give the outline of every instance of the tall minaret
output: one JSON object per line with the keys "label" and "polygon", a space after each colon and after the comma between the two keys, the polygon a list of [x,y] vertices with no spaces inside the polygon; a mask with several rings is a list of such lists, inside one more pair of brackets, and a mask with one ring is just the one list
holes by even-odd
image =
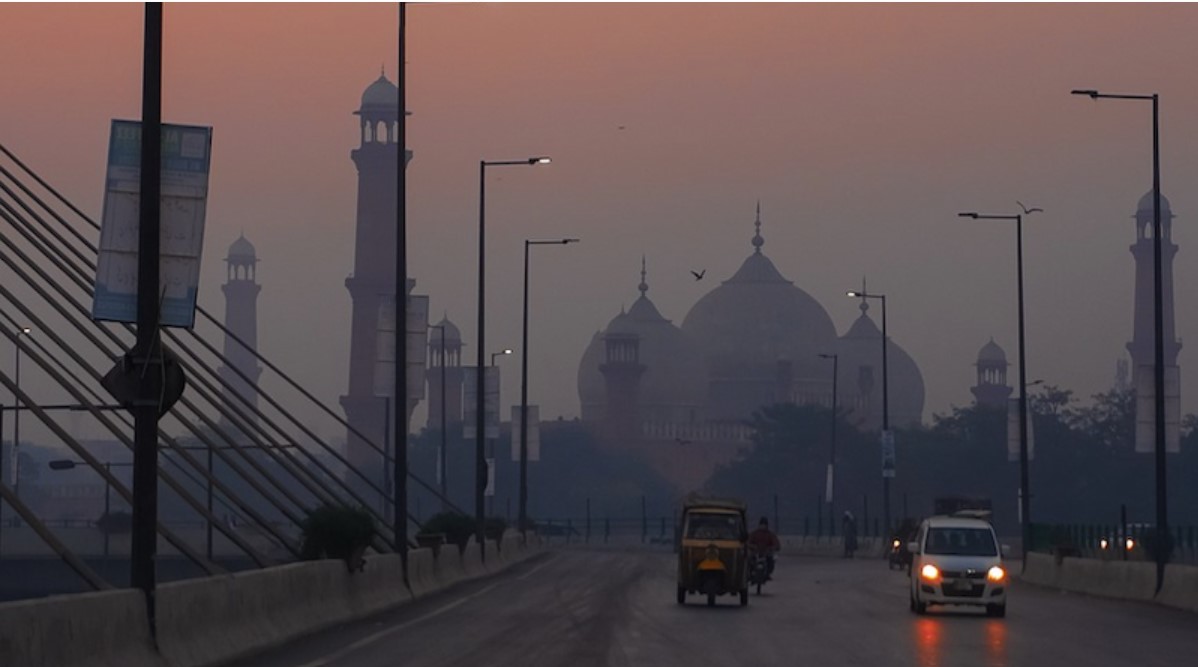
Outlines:
{"label": "tall minaret", "polygon": [[[1132,384],[1140,397],[1153,396],[1154,380],[1154,283],[1153,276],[1154,256],[1152,239],[1154,210],[1153,192],[1149,190],[1139,201],[1135,215],[1136,241],[1130,248],[1136,265],[1135,277],[1134,331],[1132,341],[1126,345],[1132,360]],[[1171,241],[1171,225],[1173,217],[1168,200],[1161,194],[1161,234],[1162,310],[1164,347],[1163,351],[1166,389],[1165,406],[1167,424],[1166,443],[1169,451],[1178,452],[1180,435],[1177,425],[1180,415],[1180,393],[1177,357],[1181,344],[1175,337],[1175,328],[1172,266],[1178,247]],[[1136,450],[1144,452],[1153,451],[1155,440],[1155,409],[1152,401],[1138,400],[1137,405],[1137,423]]]}
{"label": "tall minaret", "polygon": [[[431,327],[428,348],[429,364],[426,373],[428,388],[428,410],[427,429],[440,431],[442,419],[442,410],[446,410],[445,419],[447,430],[461,424],[463,417],[463,389],[464,373],[461,363],[461,355],[463,344],[460,331],[456,325],[449,321],[446,315],[438,324]],[[442,391],[442,379],[446,388]],[[441,401],[444,393],[444,405]]]}
{"label": "tall minaret", "polygon": [[[358,185],[354,272],[344,281],[352,299],[352,313],[348,392],[340,398],[347,420],[353,427],[381,446],[385,443],[384,426],[388,418],[387,402],[374,393],[375,366],[378,353],[380,305],[394,297],[396,268],[395,254],[398,202],[399,149],[397,142],[399,114],[398,88],[382,75],[363,92],[360,110],[354,112],[360,119],[360,145],[350,153],[358,172]],[[347,435],[346,456],[360,470],[381,470],[382,458],[350,431]],[[405,167],[412,155],[411,151],[405,151]]]}
{"label": "tall minaret", "polygon": [[[239,395],[245,397],[253,406],[257,407],[257,383],[262,370],[251,350],[256,349],[257,341],[257,320],[256,301],[262,287],[256,282],[256,252],[253,245],[242,234],[229,248],[227,258],[227,281],[221,288],[226,300],[225,327],[245,344],[240,343],[231,335],[226,334],[223,353],[228,365],[222,365],[218,370],[220,378]],[[244,404],[228,394],[231,390],[225,389],[225,400],[245,410]],[[222,415],[221,424],[227,431],[236,432]],[[234,368],[240,371],[249,381],[237,373]]]}
{"label": "tall minaret", "polygon": [[977,383],[971,390],[978,405],[1006,409],[1008,400],[1013,390],[1009,385],[1007,379],[1007,370],[1009,366],[1004,350],[991,338],[989,342],[980,349],[977,359]]}

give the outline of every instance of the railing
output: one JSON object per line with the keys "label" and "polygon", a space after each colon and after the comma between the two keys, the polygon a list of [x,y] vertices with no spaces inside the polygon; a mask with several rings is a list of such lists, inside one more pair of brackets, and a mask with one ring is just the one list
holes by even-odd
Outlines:
{"label": "railing", "polygon": [[[1155,559],[1153,555],[1157,540],[1154,527],[1144,523],[1111,524],[1033,524],[1031,534],[1030,551],[1053,554],[1062,557],[1070,556],[1111,560],[1149,561]],[[1172,526],[1169,530],[1169,539],[1162,541],[1172,544],[1169,562],[1198,564],[1198,526]]]}
{"label": "railing", "polygon": [[[536,532],[550,542],[564,544],[601,544],[612,543],[673,544],[678,516],[655,516],[633,517],[621,516],[613,517],[596,514],[589,517],[562,517],[536,520]],[[828,525],[827,520],[816,520],[809,516],[799,517],[773,517],[770,528],[776,533],[821,539],[835,537],[841,533],[841,525]],[[880,537],[881,521],[874,517],[870,522],[861,522],[857,528],[858,538]]]}

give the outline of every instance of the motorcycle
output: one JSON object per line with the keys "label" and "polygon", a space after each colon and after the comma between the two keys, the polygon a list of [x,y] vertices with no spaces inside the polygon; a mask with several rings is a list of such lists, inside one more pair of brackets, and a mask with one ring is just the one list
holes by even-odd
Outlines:
{"label": "motorcycle", "polygon": [[901,537],[893,537],[888,556],[888,569],[898,569],[902,570],[910,567],[912,560],[912,555],[908,550],[906,544]]}
{"label": "motorcycle", "polygon": [[769,577],[768,566],[768,562],[765,554],[757,550],[752,550],[749,555],[748,568],[748,582],[750,586],[756,586],[756,594],[760,595],[762,587]]}

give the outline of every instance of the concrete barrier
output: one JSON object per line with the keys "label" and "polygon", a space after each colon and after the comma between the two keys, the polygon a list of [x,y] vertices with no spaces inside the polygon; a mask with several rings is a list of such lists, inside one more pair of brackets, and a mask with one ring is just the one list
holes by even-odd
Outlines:
{"label": "concrete barrier", "polygon": [[[365,566],[361,572],[346,575],[346,590],[348,598],[349,618],[361,618],[411,601],[414,597],[404,582],[402,560],[398,554],[384,554],[367,557]],[[409,577],[412,571],[410,559],[417,549],[409,552]]]}
{"label": "concrete barrier", "polygon": [[149,635],[144,596],[138,590],[119,590],[51,597],[0,604],[0,665],[16,667],[164,667],[164,663],[154,650]]}
{"label": "concrete barrier", "polygon": [[483,564],[479,544],[475,541],[471,541],[461,553],[461,559],[463,574],[463,578],[472,579],[486,574],[486,570]]}
{"label": "concrete barrier", "polygon": [[[466,574],[462,553],[455,544],[449,544],[441,547],[435,557],[434,568],[435,580],[439,588],[447,587],[466,579]],[[477,558],[477,545],[474,549]]]}
{"label": "concrete barrier", "polygon": [[500,554],[501,560],[505,563],[512,564],[517,563],[525,559],[527,555],[523,542],[522,536],[518,533],[509,532],[504,535],[500,543]]}
{"label": "concrete barrier", "polygon": [[[439,586],[436,576],[434,554],[433,550],[429,548],[422,548],[409,551],[409,587],[413,596],[421,597],[435,591]],[[453,545],[441,546],[441,549],[457,549]]]}
{"label": "concrete barrier", "polygon": [[161,586],[158,591],[157,620],[159,648],[173,667],[192,667],[216,664],[278,645],[293,637],[330,626],[350,616],[345,565],[340,561],[327,560],[292,564],[238,574],[175,582]]}
{"label": "concrete barrier", "polygon": [[[1032,584],[1095,596],[1126,600],[1155,601],[1185,609],[1187,602],[1198,608],[1198,568],[1172,564],[1167,568],[1165,585],[1159,597],[1155,594],[1156,578],[1155,563],[1135,561],[1107,561],[1095,559],[1066,557],[1059,561],[1048,554],[1030,553],[1021,579]],[[1189,589],[1193,577],[1194,587]],[[1172,571],[1172,582],[1169,575]]]}
{"label": "concrete barrier", "polygon": [[1164,583],[1157,600],[1160,604],[1189,611],[1198,612],[1198,567],[1192,566],[1170,565],[1166,567]]}

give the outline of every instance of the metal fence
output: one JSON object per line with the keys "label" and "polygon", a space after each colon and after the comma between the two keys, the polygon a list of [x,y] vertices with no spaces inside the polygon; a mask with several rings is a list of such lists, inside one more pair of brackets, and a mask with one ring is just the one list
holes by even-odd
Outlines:
{"label": "metal fence", "polygon": [[1171,546],[1170,562],[1198,564],[1198,526],[1171,526],[1168,539],[1157,540],[1154,526],[1140,523],[1113,523],[1109,524],[1032,524],[1030,550],[1062,556],[1070,556],[1111,560],[1126,560],[1153,561],[1157,541]]}

